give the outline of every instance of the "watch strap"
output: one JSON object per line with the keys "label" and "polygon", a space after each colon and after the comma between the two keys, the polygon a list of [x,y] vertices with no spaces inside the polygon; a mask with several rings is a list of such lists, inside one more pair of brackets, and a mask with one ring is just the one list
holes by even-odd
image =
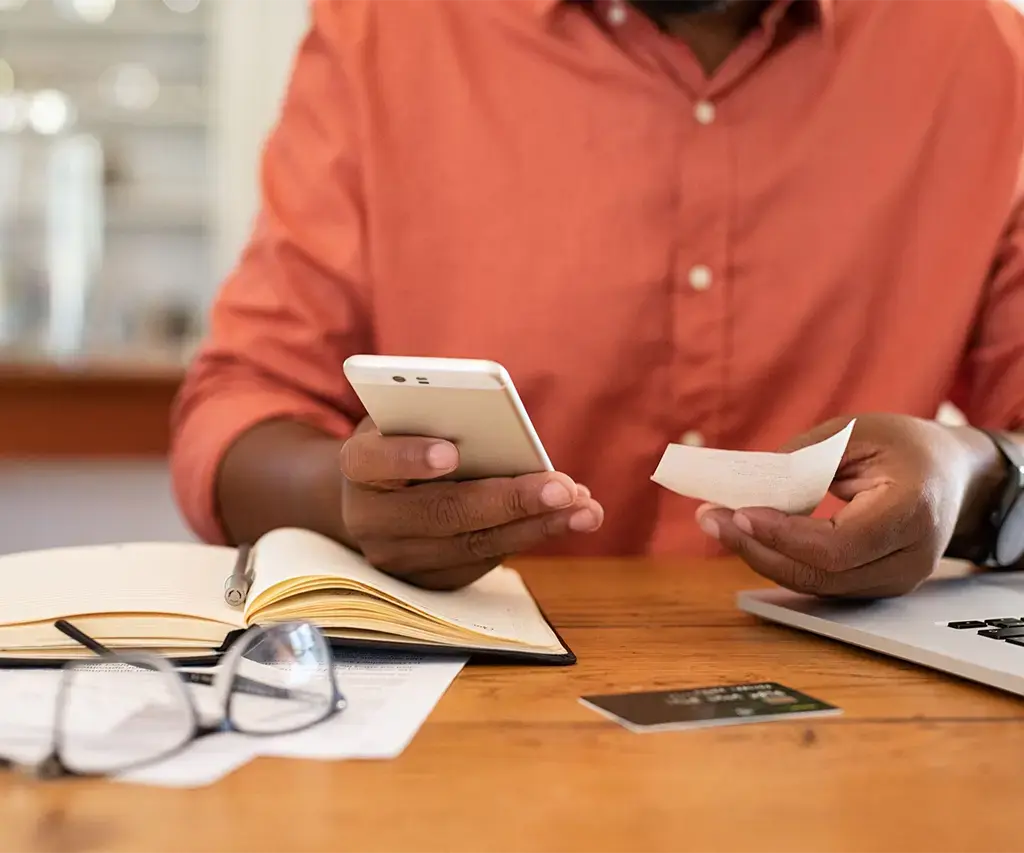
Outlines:
{"label": "watch strap", "polygon": [[980,429],[992,441],[1003,463],[1005,474],[998,491],[986,508],[978,529],[970,534],[952,538],[944,556],[955,559],[968,561],[976,565],[991,568],[1006,568],[1018,563],[1024,551],[1020,546],[1024,539],[1024,452],[1019,445],[1005,434],[994,430]]}
{"label": "watch strap", "polygon": [[1004,462],[1006,475],[1001,491],[989,511],[981,544],[985,553],[979,564],[994,568],[1009,568],[1019,562],[1024,551],[1024,451],[1020,445],[1006,434],[999,431],[983,429],[983,433],[994,443]]}

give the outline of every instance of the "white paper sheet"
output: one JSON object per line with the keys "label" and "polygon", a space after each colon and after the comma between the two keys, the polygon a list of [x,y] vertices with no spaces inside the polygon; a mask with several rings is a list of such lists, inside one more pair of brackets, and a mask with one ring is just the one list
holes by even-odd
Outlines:
{"label": "white paper sheet", "polygon": [[183,752],[164,760],[115,777],[119,782],[171,788],[195,788],[211,785],[246,764],[258,754],[254,738],[232,733],[224,733],[206,737],[194,742]]}
{"label": "white paper sheet", "polygon": [[[212,784],[260,755],[329,760],[352,759],[390,759],[402,753],[465,664],[465,659],[441,659],[420,656],[351,651],[338,657],[336,667],[339,686],[349,703],[343,712],[319,726],[295,734],[270,737],[257,737],[226,733],[205,737],[172,757],[116,777],[120,782],[166,787],[191,788]],[[33,760],[43,752],[52,729],[38,725],[42,708],[52,717],[58,670],[27,673],[0,672],[0,688],[18,686],[17,703],[7,702],[7,716],[0,715],[0,753],[21,760]],[[132,704],[124,700],[104,705],[98,696],[98,708],[117,706],[116,720],[108,714],[87,733],[106,738],[116,725],[141,725],[147,717],[156,721],[151,697],[141,693],[135,698],[135,713],[127,716],[122,712]],[[207,686],[189,686],[201,714],[215,714],[215,692]]]}
{"label": "white paper sheet", "polygon": [[[350,758],[387,759],[402,753],[465,664],[465,659],[443,659],[409,655],[353,652],[338,657],[336,667],[339,686],[349,703],[342,713],[320,725],[293,735],[257,737],[225,733],[202,738],[172,757],[116,777],[121,782],[167,787],[198,787],[212,784],[260,755],[333,760]],[[27,762],[42,757],[49,742],[60,670],[0,671],[0,754]],[[98,711],[83,727],[82,734],[103,740],[117,727],[131,724],[136,729],[148,719],[159,726],[161,708],[153,708],[153,697],[144,688],[127,697],[121,689],[116,701],[98,694],[87,699]],[[207,686],[189,686],[201,714],[215,714],[215,692]],[[123,675],[116,680],[121,688],[126,682]],[[137,683],[151,687],[147,678]]]}
{"label": "white paper sheet", "polygon": [[387,654],[362,653],[345,656],[336,667],[339,686],[350,704],[343,713],[317,727],[295,734],[262,739],[258,746],[261,755],[338,760],[346,758],[384,759],[396,757],[405,749],[465,664],[465,659],[445,660]]}
{"label": "white paper sheet", "polygon": [[778,453],[731,451],[669,444],[651,480],[681,495],[735,510],[747,507],[767,507],[791,514],[811,513],[825,497],[843,456],[855,423],[852,419],[846,428],[821,442],[786,454]]}

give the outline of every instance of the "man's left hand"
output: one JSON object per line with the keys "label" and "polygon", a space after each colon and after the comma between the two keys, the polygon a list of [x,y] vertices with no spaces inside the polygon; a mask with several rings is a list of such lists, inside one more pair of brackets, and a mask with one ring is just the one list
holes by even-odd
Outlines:
{"label": "man's left hand", "polygon": [[[795,591],[818,595],[874,598],[899,595],[911,591],[931,574],[954,534],[973,522],[978,506],[988,501],[986,491],[998,482],[998,456],[985,435],[969,428],[954,428],[904,415],[860,415],[830,490],[846,504],[831,518],[792,516],[768,508],[744,508],[735,512],[707,504],[696,511],[701,527],[761,575]],[[847,418],[827,422],[782,448],[789,451],[821,441],[847,426]]]}

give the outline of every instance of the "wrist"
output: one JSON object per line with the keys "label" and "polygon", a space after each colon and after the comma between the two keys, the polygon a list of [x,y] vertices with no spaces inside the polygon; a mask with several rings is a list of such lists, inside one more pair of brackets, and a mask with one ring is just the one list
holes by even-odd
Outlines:
{"label": "wrist", "polygon": [[240,436],[224,455],[217,482],[217,505],[224,529],[233,543],[254,542],[265,533],[280,527],[300,527],[318,532],[349,545],[342,515],[342,481],[340,455],[343,439],[335,437],[299,421],[280,419],[259,424]]}
{"label": "wrist", "polygon": [[959,514],[953,536],[959,540],[974,540],[983,530],[987,517],[999,499],[1006,484],[1007,470],[1001,454],[992,439],[981,430],[967,426],[945,427],[957,441],[963,466],[963,491]]}
{"label": "wrist", "polygon": [[340,462],[341,449],[345,439],[324,435],[312,437],[303,444],[301,457],[296,463],[298,475],[292,482],[293,490],[291,496],[295,516],[305,520],[304,527],[321,533],[350,548],[354,546],[344,523],[343,502],[343,479]]}

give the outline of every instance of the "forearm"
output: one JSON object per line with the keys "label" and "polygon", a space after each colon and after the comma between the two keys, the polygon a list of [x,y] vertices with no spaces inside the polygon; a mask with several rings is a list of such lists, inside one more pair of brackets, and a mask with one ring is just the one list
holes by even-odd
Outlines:
{"label": "forearm", "polygon": [[342,483],[339,454],[343,441],[304,423],[288,420],[275,420],[260,424],[240,436],[226,452],[216,479],[217,508],[225,532],[232,544],[251,543],[270,530],[283,527],[298,527],[318,532],[351,546],[342,518]]}

